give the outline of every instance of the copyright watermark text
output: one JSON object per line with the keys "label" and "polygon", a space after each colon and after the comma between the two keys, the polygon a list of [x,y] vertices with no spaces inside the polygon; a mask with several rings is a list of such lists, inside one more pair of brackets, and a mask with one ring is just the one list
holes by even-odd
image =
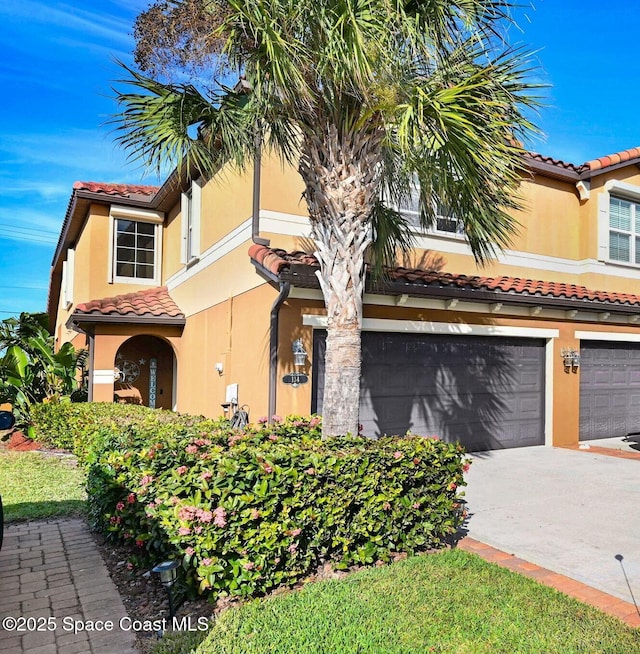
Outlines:
{"label": "copyright watermark text", "polygon": [[154,620],[138,620],[125,616],[116,621],[112,620],[82,620],[72,617],[17,617],[7,616],[2,619],[1,624],[4,631],[20,633],[55,631],[59,629],[65,632],[77,634],[84,632],[112,632],[117,630],[143,632],[163,632],[171,629],[175,631],[204,631],[208,629],[209,621],[204,616],[196,619],[189,617],[174,617],[171,621],[166,618]]}

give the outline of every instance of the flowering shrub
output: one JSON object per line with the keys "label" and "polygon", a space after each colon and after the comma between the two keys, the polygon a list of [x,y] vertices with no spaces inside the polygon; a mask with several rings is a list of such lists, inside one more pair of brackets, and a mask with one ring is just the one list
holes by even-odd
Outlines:
{"label": "flowering shrub", "polygon": [[459,446],[412,435],[376,440],[350,436],[321,440],[320,418],[293,417],[271,424],[261,422],[240,433],[220,426],[205,430],[181,426],[163,429],[161,435],[130,425],[125,439],[132,446],[123,447],[123,435],[101,441],[99,449],[88,456],[90,507],[93,521],[114,539],[131,543],[139,554],[139,563],[155,561],[164,557],[182,557],[186,580],[197,591],[248,596],[302,579],[328,559],[337,567],[388,561],[394,552],[412,552],[442,545],[463,521],[458,495],[463,482],[464,454]]}

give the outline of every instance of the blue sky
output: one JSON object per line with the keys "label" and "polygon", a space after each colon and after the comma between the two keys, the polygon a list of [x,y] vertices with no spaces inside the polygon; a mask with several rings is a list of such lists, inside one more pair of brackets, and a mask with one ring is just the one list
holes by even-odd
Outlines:
{"label": "blue sky", "polygon": [[[115,110],[110,84],[121,75],[113,57],[130,63],[133,44],[131,34],[134,17],[149,4],[146,0],[70,0],[56,3],[49,0],[3,0],[0,4],[0,81],[6,92],[0,105],[0,319],[21,311],[45,310],[50,263],[74,181],[137,182],[158,183],[152,176],[141,179],[141,170],[126,164],[124,156],[113,143],[109,127],[103,124]],[[532,149],[577,164],[596,157],[640,145],[640,122],[635,118],[640,101],[640,85],[636,84],[634,51],[640,8],[627,0],[569,2],[565,0],[538,0],[516,12],[519,29],[510,28],[510,41],[522,43],[537,51],[538,77],[550,85],[538,123],[545,135]]]}

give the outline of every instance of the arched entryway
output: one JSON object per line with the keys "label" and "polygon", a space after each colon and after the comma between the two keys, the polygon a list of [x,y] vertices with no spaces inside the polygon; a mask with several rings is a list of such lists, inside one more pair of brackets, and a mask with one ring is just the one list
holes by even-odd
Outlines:
{"label": "arched entryway", "polygon": [[117,378],[114,384],[114,401],[141,404],[154,408],[172,409],[174,404],[174,376],[175,358],[171,346],[161,338],[148,335],[139,335],[131,338],[121,345],[117,352],[114,365]]}

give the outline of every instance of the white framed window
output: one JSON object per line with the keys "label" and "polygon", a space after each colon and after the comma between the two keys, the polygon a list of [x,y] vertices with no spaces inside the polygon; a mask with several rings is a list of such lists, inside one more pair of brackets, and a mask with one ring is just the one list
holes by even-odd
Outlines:
{"label": "white framed window", "polygon": [[[428,231],[431,233],[451,236],[464,237],[464,224],[454,213],[442,204],[438,203],[435,208],[436,219],[434,227]],[[420,220],[420,212],[419,189],[416,183],[409,199],[398,207],[398,211],[408,220],[410,224],[418,229],[421,229]]]}
{"label": "white framed window", "polygon": [[112,219],[111,230],[112,236],[110,246],[110,282],[156,285],[160,283],[161,275],[161,254],[162,226],[164,217],[163,213],[142,210],[126,207],[111,206],[110,214]]}
{"label": "white framed window", "polygon": [[147,283],[154,280],[156,276],[157,256],[158,226],[147,222],[122,219],[116,219],[115,224],[114,258],[115,276],[116,280],[123,278],[137,280]]}
{"label": "white framed window", "polygon": [[608,257],[609,261],[640,265],[640,203],[630,200],[615,196],[609,196],[609,246]]}
{"label": "white framed window", "polygon": [[198,260],[200,253],[200,239],[201,211],[202,180],[199,179],[192,182],[191,186],[186,192],[182,194],[181,209],[182,219],[182,241],[181,262],[187,265]]}

